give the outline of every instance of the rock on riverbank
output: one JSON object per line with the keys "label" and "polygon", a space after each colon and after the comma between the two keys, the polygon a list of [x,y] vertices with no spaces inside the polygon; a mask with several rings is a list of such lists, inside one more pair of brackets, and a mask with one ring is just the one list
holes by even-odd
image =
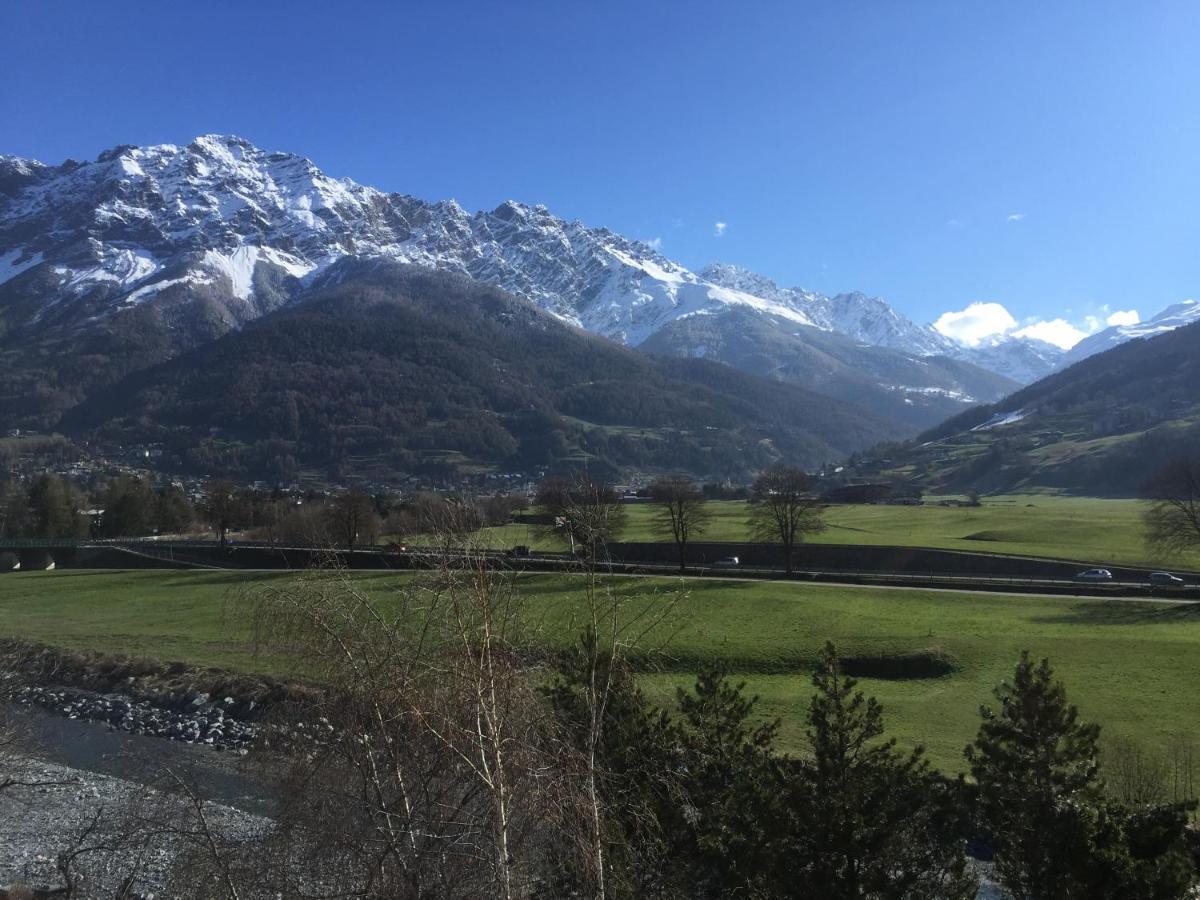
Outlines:
{"label": "rock on riverbank", "polygon": [[103,694],[72,688],[56,688],[34,685],[21,688],[13,693],[11,701],[21,706],[36,706],[69,718],[105,723],[111,728],[134,734],[162,737],[191,744],[206,744],[218,750],[246,750],[259,735],[259,726],[239,720],[226,712],[234,706],[234,698],[227,697],[214,702],[206,694],[196,693],[174,698],[168,707],[118,694]]}

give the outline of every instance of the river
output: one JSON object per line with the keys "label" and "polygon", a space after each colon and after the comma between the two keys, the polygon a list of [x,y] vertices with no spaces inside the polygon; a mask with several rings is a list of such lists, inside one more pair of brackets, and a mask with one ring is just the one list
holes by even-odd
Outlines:
{"label": "river", "polygon": [[30,707],[9,708],[9,713],[21,729],[23,748],[31,756],[72,768],[151,785],[159,784],[168,769],[196,786],[199,794],[207,799],[257,815],[272,815],[273,804],[260,777],[244,758],[234,753],[222,753],[205,746],[194,745],[110,729],[106,724],[71,719]]}

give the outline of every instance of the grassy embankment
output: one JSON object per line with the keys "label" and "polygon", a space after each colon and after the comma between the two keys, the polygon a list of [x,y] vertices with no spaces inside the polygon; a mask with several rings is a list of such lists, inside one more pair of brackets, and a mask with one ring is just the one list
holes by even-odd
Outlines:
{"label": "grassy embankment", "polygon": [[[864,678],[862,683],[884,703],[888,729],[906,744],[924,742],[936,764],[949,772],[960,769],[962,746],[976,730],[978,705],[988,701],[994,685],[1009,674],[1022,648],[1051,658],[1086,718],[1102,722],[1107,730],[1155,746],[1172,733],[1196,733],[1195,698],[1200,687],[1200,608],[1097,600],[1078,601],[777,583],[627,578],[611,582],[633,611],[647,604],[672,604],[672,612],[650,641],[670,640],[666,652],[638,663],[648,690],[664,703],[704,663],[721,659],[763,699],[762,712],[783,718],[782,744],[791,750],[803,746],[803,709],[810,692],[807,674],[823,641],[832,639],[846,657],[898,661],[898,668],[919,670],[931,660],[951,662],[954,671],[939,677]],[[0,575],[0,633],[58,645],[256,671],[280,671],[281,660],[255,657],[246,631],[227,615],[227,601],[239,591],[295,577],[280,573],[137,571],[64,571]],[[577,634],[583,608],[577,585],[566,576],[528,575],[519,577],[532,642],[559,647]],[[384,573],[356,573],[356,583],[388,602],[400,576]]]}
{"label": "grassy embankment", "polygon": [[[919,507],[860,505],[831,506],[826,513],[827,530],[809,539],[816,543],[909,546],[1069,559],[1096,565],[1174,566],[1200,570],[1200,554],[1177,560],[1163,560],[1145,546],[1142,516],[1144,505],[1138,500],[1082,498],[1047,495],[1015,495],[987,498],[981,507],[945,507],[932,504]],[[746,504],[741,501],[711,502],[713,520],[701,540],[722,541],[747,541]],[[544,549],[562,549],[560,542],[541,527],[518,524],[485,530],[485,540],[495,548],[524,544]],[[628,508],[628,522],[621,539],[631,541],[670,540],[655,528],[653,506],[633,503]]]}

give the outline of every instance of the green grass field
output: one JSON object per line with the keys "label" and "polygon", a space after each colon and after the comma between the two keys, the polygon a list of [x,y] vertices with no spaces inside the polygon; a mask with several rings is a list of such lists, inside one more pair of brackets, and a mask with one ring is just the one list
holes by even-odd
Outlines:
{"label": "green grass field", "polygon": [[[1200,569],[1200,554],[1171,560],[1158,557],[1145,547],[1141,501],[1126,499],[1104,499],[1043,495],[1013,495],[987,498],[980,507],[843,505],[827,509],[825,531],[809,539],[816,543],[910,546],[1070,559],[1095,565],[1140,565]],[[743,501],[711,502],[712,520],[702,539],[716,541],[748,541],[746,505]],[[544,549],[561,549],[560,542],[538,527],[516,524],[486,530],[485,540],[495,548],[526,544]],[[631,503],[622,539],[632,541],[670,540],[655,526],[653,506]]]}
{"label": "green grass field", "polygon": [[[807,675],[823,642],[833,640],[845,656],[886,658],[931,652],[947,657],[956,667],[951,675],[913,679],[863,679],[863,685],[883,702],[889,730],[906,744],[925,743],[935,763],[948,772],[960,770],[962,747],[976,731],[978,705],[988,701],[994,685],[1009,674],[1022,648],[1051,658],[1085,717],[1102,723],[1107,730],[1155,746],[1173,733],[1196,734],[1195,701],[1200,683],[1200,608],[1100,600],[1047,599],[757,582],[618,578],[610,583],[629,612],[668,605],[671,613],[648,639],[648,645],[666,642],[666,650],[638,662],[649,692],[666,703],[703,663],[722,659],[761,696],[763,713],[783,719],[782,743],[792,750],[803,746],[802,716],[810,689]],[[0,576],[0,633],[59,645],[256,671],[279,671],[279,661],[254,657],[248,637],[226,612],[241,590],[293,578],[285,573],[66,570],[46,573],[13,573]],[[524,575],[518,580],[531,642],[559,647],[577,635],[584,607],[577,584],[568,576]],[[356,583],[386,600],[403,576],[386,573],[355,574]]]}

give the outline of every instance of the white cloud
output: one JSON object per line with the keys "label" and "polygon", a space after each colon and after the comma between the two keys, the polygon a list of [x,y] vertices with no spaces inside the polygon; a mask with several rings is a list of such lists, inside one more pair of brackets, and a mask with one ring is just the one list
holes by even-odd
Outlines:
{"label": "white cloud", "polygon": [[961,221],[956,218],[952,218],[946,221],[946,226],[953,228],[957,228],[962,227]]}
{"label": "white cloud", "polygon": [[660,250],[662,246],[662,239],[659,235],[655,237],[650,239],[644,242],[655,250]]}
{"label": "white cloud", "polygon": [[1125,311],[1115,311],[1107,317],[1106,322],[1108,326],[1115,326],[1136,325],[1141,321],[1140,316],[1137,310],[1133,309]]}
{"label": "white cloud", "polygon": [[727,228],[727,223],[725,222],[719,221],[714,224],[714,235],[719,238],[723,236]]}
{"label": "white cloud", "polygon": [[1014,332],[1014,336],[1031,338],[1055,345],[1064,350],[1070,349],[1089,334],[1061,318],[1051,320],[1038,321]]}
{"label": "white cloud", "polygon": [[933,327],[943,334],[970,347],[975,347],[987,337],[999,335],[1016,327],[1016,318],[1001,304],[991,304],[991,302],[975,302],[963,310],[956,312],[943,312]]}
{"label": "white cloud", "polygon": [[685,223],[685,220],[681,218],[674,218],[672,221],[672,227],[677,229],[683,227]]}
{"label": "white cloud", "polygon": [[1007,222],[1012,223],[1022,221],[1025,217],[1025,213],[1020,212],[1016,213],[1012,213],[1007,216]]}
{"label": "white cloud", "polygon": [[1019,337],[1040,340],[1066,350],[1074,346],[1087,336],[1103,329],[1106,325],[1137,324],[1141,318],[1136,310],[1110,312],[1108,305],[1099,307],[1097,315],[1088,315],[1076,324],[1062,317],[1047,320],[1030,317],[1019,323],[1002,304],[994,302],[974,302],[962,310],[943,313],[932,326],[939,332],[972,348],[988,340],[1006,337]]}
{"label": "white cloud", "polygon": [[969,346],[975,346],[988,337],[1004,334],[1016,326],[1017,322],[1003,305],[995,302],[974,302],[963,310],[943,313],[934,324],[934,328],[944,335]]}

